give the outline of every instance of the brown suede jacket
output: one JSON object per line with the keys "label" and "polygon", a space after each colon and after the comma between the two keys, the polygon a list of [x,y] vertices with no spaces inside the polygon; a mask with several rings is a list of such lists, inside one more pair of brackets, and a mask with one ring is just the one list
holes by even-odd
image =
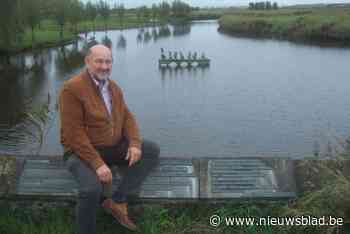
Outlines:
{"label": "brown suede jacket", "polygon": [[90,76],[86,69],[80,74],[65,82],[59,98],[59,103],[61,126],[61,141],[66,151],[72,151],[88,162],[95,170],[105,164],[101,157],[93,146],[111,146],[117,143],[124,137],[128,138],[130,146],[134,146],[140,149],[142,142],[137,123],[133,115],[128,109],[124,101],[122,92],[119,86],[110,79],[109,86],[109,90],[111,95],[112,105],[112,114],[110,115],[106,107],[102,96],[97,86]]}

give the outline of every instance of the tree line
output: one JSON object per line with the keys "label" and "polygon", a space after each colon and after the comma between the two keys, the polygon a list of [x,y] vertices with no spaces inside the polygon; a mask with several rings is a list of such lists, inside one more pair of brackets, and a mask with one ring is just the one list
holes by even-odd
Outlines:
{"label": "tree line", "polygon": [[[144,5],[140,7],[132,9],[130,9],[130,12],[132,12],[136,14],[137,19],[141,20],[144,19],[150,19],[154,20],[159,19],[164,20],[170,17],[185,17],[189,16],[190,12],[195,9],[188,4],[179,0],[174,0],[171,4],[165,1],[162,2],[158,4],[153,3],[151,7],[146,7],[148,6]],[[123,5],[119,5],[114,8],[118,12],[120,12],[125,7]]]}
{"label": "tree line", "polygon": [[277,2],[270,3],[272,2],[269,1],[263,1],[259,2],[249,2],[249,9],[254,10],[277,10],[279,8]]}
{"label": "tree line", "polygon": [[67,24],[73,25],[76,34],[78,31],[78,24],[83,21],[91,21],[93,26],[92,30],[95,31],[95,22],[98,17],[102,18],[105,24],[106,29],[111,14],[117,15],[121,23],[125,20],[126,12],[134,13],[139,20],[161,19],[165,19],[169,17],[184,17],[188,16],[192,9],[188,4],[179,0],[175,0],[170,4],[165,1],[158,4],[154,4],[150,7],[144,6],[132,9],[126,9],[123,4],[116,4],[112,6],[108,4],[107,0],[98,0],[93,2],[89,1],[85,3],[79,0],[2,0],[2,6],[0,9],[0,43],[1,47],[7,46],[10,47],[21,41],[26,29],[31,29],[32,42],[35,41],[35,29],[41,27],[41,22],[46,19],[54,20],[59,26],[59,32],[61,39],[63,38],[64,28]]}

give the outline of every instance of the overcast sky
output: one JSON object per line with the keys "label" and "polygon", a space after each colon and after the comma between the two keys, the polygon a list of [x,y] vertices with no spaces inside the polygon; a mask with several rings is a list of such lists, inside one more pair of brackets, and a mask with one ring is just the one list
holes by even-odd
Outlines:
{"label": "overcast sky", "polygon": [[[192,6],[196,6],[203,7],[209,6],[211,7],[216,6],[220,7],[225,6],[247,6],[249,2],[254,2],[263,1],[265,0],[181,0],[188,3]],[[326,3],[324,4],[335,3],[350,3],[350,0],[269,0],[272,2],[276,1],[280,6],[288,5],[301,4]],[[158,3],[164,1],[162,0],[106,0],[113,4],[117,2],[118,3],[123,3],[127,8],[140,6],[142,5],[146,5],[151,6],[152,3]],[[168,2],[172,2],[172,0],[167,0]],[[98,0],[91,0],[93,2]],[[86,3],[89,0],[85,0]]]}

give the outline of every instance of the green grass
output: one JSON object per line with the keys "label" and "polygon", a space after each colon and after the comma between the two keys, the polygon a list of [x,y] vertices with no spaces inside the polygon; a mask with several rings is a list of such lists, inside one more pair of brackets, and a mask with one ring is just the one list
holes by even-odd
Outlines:
{"label": "green grass", "polygon": [[331,42],[348,43],[350,38],[350,9],[322,9],[302,10],[280,9],[282,10],[270,11],[259,11],[243,10],[222,16],[219,21],[220,29],[225,32],[257,36],[283,38],[294,40],[300,40],[320,42]]}
{"label": "green grass", "polygon": [[10,46],[6,45],[0,44],[0,51],[8,52],[12,53],[28,49],[44,47],[50,47],[60,45],[76,39],[77,37],[76,33],[95,30],[100,31],[107,29],[121,29],[132,28],[142,26],[149,24],[149,21],[144,19],[137,19],[135,15],[128,14],[121,23],[119,18],[115,16],[110,17],[108,21],[105,22],[102,18],[98,17],[95,22],[89,21],[84,21],[78,24],[76,29],[76,27],[68,22],[64,27],[63,38],[60,38],[60,27],[54,20],[50,19],[43,20],[38,27],[35,28],[34,33],[34,41],[32,41],[32,33],[30,29],[26,29],[20,42]]}
{"label": "green grass", "polygon": [[26,234],[65,234],[72,233],[73,221],[71,211],[63,208],[59,208],[48,210],[40,209],[42,210],[25,208],[24,209],[16,208],[4,204],[1,206],[0,225],[0,234],[13,234],[17,233]]}
{"label": "green grass", "polygon": [[[231,228],[233,227],[214,228],[209,225],[209,217],[215,213],[222,216],[227,215],[245,216],[250,215],[258,216],[261,215],[268,215],[269,211],[266,207],[258,208],[257,206],[249,204],[245,205],[241,205],[233,204],[224,206],[222,205],[213,206],[215,205],[195,204],[191,205],[166,206],[156,205],[131,206],[130,211],[132,215],[135,219],[140,229],[138,233],[149,234],[161,233],[164,234],[197,233],[256,233],[257,228]],[[1,205],[0,226],[0,233],[13,234],[17,233],[36,234],[66,234],[74,232],[74,212],[73,208],[31,208],[13,208],[6,204]],[[101,210],[98,211],[98,233],[102,234],[123,233],[128,233],[125,229],[115,222],[111,216],[106,214]],[[264,228],[261,233],[273,233],[270,228]]]}
{"label": "green grass", "polygon": [[[45,45],[58,43],[62,41],[68,41],[73,40],[76,36],[71,32],[66,30],[63,34],[63,39],[60,38],[59,31],[38,30],[36,29],[34,32],[34,38],[35,38],[33,47],[36,47]],[[29,30],[27,30],[24,35],[24,38],[22,44],[23,47],[31,47],[33,42],[32,41],[32,32]]]}
{"label": "green grass", "polygon": [[32,39],[32,33],[30,30],[26,30],[20,43],[17,43],[11,46],[7,45],[0,44],[0,50],[5,52],[12,53],[13,53],[34,48],[39,48],[50,47],[64,44],[71,41],[75,40],[77,37],[75,34],[69,31],[65,30],[63,34],[63,38],[60,38],[59,33],[59,31],[55,31],[43,29],[44,30],[35,29],[34,32],[34,42]]}
{"label": "green grass", "polygon": [[148,22],[144,19],[137,19],[136,16],[132,15],[128,15],[121,21],[118,17],[114,16],[110,17],[106,22],[101,18],[97,18],[96,22],[87,21],[80,23],[78,27],[80,32],[81,31],[92,31],[93,29],[94,24],[95,24],[95,29],[98,30],[103,30],[105,29],[105,25],[106,23],[108,29],[122,29],[136,27],[142,26],[146,24]]}
{"label": "green grass", "polygon": [[[223,218],[227,216],[234,217],[281,217],[285,203],[255,203],[251,202],[241,203],[232,203],[222,204],[210,204],[202,203],[190,204],[156,205],[134,205],[130,207],[129,211],[141,230],[136,233],[149,234],[187,234],[191,233],[198,234],[202,233],[253,234],[257,233],[264,234],[281,234],[304,233],[312,234],[321,233],[327,233],[326,229],[308,228],[306,232],[302,229],[280,226],[227,226],[223,224],[216,228],[209,225],[209,217],[216,214]],[[63,207],[41,206],[34,205],[28,206],[20,206],[3,202],[0,206],[0,234],[73,234],[75,229],[74,218],[75,220],[74,210],[72,205]],[[122,227],[109,215],[100,209],[98,213],[97,228],[99,234],[130,233]]]}

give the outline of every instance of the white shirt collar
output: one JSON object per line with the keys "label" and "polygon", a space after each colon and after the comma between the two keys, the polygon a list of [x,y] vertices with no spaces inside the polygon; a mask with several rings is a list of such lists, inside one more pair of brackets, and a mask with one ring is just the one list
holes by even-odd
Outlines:
{"label": "white shirt collar", "polygon": [[102,87],[100,86],[100,82],[95,78],[94,77],[89,71],[88,69],[87,71],[89,75],[97,86],[97,88],[98,86],[101,90],[106,88],[107,87],[108,87],[109,82],[109,78],[105,79],[105,81]]}
{"label": "white shirt collar", "polygon": [[106,89],[104,88],[108,87],[109,81],[109,79],[105,79],[105,81],[102,87],[99,85],[101,84],[100,81],[99,81],[96,79],[92,77],[93,80],[97,86],[101,89]]}

